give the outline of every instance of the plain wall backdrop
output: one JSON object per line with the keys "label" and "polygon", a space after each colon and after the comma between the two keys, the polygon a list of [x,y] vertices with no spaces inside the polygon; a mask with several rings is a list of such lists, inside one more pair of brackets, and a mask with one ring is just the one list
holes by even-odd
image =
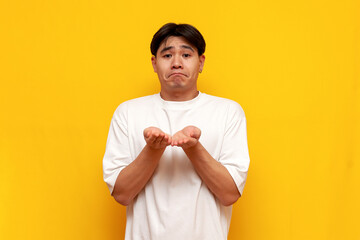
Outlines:
{"label": "plain wall backdrop", "polygon": [[125,208],[114,201],[102,179],[102,159],[111,118],[117,106],[125,100],[159,92],[159,83],[151,65],[150,42],[154,33],[166,22],[189,23],[197,27],[204,36],[207,44],[205,67],[198,80],[200,91],[234,100],[241,104],[246,114],[248,125],[248,139],[251,161],[247,182],[243,195],[234,206],[229,240],[300,240],[307,239],[326,240],[360,240],[360,203],[360,80],[360,4],[358,0],[328,1],[323,0],[189,1],[88,1],[83,0],[21,1],[0,0],[0,235],[1,239],[123,239],[125,227]]}

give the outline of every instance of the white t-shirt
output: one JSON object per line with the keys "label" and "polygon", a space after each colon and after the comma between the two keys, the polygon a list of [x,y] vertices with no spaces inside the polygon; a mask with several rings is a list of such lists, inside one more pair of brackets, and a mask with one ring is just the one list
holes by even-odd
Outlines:
{"label": "white t-shirt", "polygon": [[[213,158],[227,168],[242,195],[250,162],[248,153],[245,115],[240,105],[233,101],[199,92],[198,96],[191,100],[179,102],[163,100],[158,94],[142,97],[124,102],[116,109],[111,122],[103,163],[104,179],[112,193],[119,172],[134,160],[142,150],[146,143],[143,136],[143,130],[148,127],[154,126],[171,135],[187,126],[192,125],[198,127],[201,131],[200,142]],[[158,166],[151,179],[127,208],[126,240],[190,240],[194,239],[215,240],[227,239],[231,216],[232,207],[223,206],[211,192],[200,178],[182,148],[168,146],[160,160]]]}

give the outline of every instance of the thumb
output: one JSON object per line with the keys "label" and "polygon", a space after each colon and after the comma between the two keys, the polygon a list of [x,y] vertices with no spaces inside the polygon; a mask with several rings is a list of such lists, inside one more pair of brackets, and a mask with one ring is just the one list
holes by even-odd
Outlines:
{"label": "thumb", "polygon": [[200,136],[200,132],[191,132],[190,135],[190,137],[198,139]]}

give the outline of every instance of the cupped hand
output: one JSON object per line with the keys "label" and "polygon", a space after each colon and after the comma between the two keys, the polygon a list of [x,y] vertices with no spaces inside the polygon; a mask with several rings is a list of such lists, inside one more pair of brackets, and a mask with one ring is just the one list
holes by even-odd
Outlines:
{"label": "cupped hand", "polygon": [[184,149],[190,148],[196,145],[201,135],[201,130],[198,128],[194,126],[188,126],[174,134],[172,138],[171,145],[172,146],[176,146],[181,147]]}
{"label": "cupped hand", "polygon": [[153,149],[162,149],[171,144],[171,138],[168,134],[164,133],[161,129],[154,127],[149,127],[145,129],[143,133],[145,140],[148,146]]}

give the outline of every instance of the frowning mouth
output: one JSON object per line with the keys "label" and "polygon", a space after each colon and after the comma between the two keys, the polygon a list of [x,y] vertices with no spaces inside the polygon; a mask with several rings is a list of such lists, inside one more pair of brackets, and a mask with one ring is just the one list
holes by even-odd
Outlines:
{"label": "frowning mouth", "polygon": [[177,72],[173,72],[175,73],[171,73],[168,77],[175,76],[183,76],[187,77],[187,75],[183,73]]}

